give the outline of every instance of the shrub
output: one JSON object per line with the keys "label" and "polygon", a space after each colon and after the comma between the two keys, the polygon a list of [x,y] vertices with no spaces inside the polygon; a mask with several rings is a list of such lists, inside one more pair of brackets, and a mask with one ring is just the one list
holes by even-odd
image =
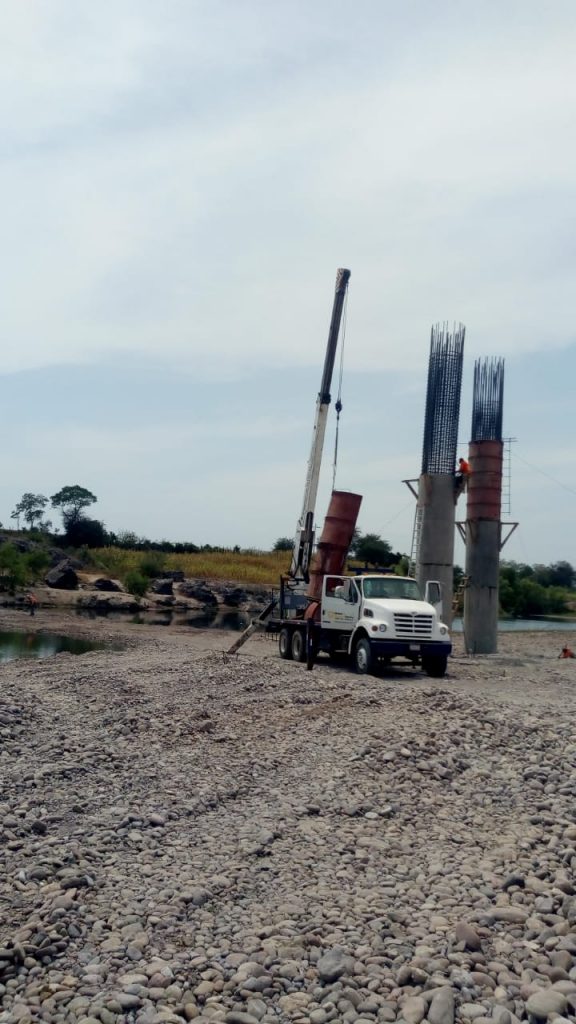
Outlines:
{"label": "shrub", "polygon": [[15,546],[11,544],[3,544],[0,548],[0,580],[3,589],[8,589],[12,594],[18,588],[26,585],[28,578],[29,570],[25,556],[17,550]]}
{"label": "shrub", "polygon": [[126,587],[129,593],[138,598],[143,597],[148,588],[148,579],[137,570],[130,570],[127,574],[125,580]]}
{"label": "shrub", "polygon": [[166,558],[163,553],[156,551],[150,551],[140,559],[139,570],[142,575],[149,578],[155,578],[162,575],[166,564]]}

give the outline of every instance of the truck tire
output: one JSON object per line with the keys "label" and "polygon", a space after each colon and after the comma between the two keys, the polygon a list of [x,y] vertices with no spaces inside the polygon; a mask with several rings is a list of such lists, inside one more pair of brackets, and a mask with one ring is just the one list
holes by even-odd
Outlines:
{"label": "truck tire", "polygon": [[374,663],[374,659],[371,646],[369,640],[365,638],[361,638],[356,644],[354,650],[354,663],[357,674],[371,674]]}
{"label": "truck tire", "polygon": [[283,627],[280,631],[279,636],[279,651],[280,657],[286,660],[292,659],[291,638],[290,631],[287,627]]}
{"label": "truck tire", "polygon": [[440,678],[445,675],[447,667],[447,655],[441,655],[439,656],[430,656],[422,658],[422,667],[428,676],[436,678]]}
{"label": "truck tire", "polygon": [[306,642],[306,636],[303,630],[299,629],[295,629],[292,634],[291,643],[291,655],[294,661],[302,663],[306,661],[307,657]]}

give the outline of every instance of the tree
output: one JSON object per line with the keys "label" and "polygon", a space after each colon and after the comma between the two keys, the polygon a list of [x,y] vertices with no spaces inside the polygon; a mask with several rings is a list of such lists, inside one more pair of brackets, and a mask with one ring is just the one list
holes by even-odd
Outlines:
{"label": "tree", "polygon": [[83,510],[98,500],[97,497],[88,490],[78,485],[69,485],[64,487],[50,498],[53,507],[58,508],[61,512],[65,529],[68,532],[83,516]]}
{"label": "tree", "polygon": [[280,552],[289,551],[293,551],[294,543],[293,539],[286,537],[280,537],[275,542],[272,550],[275,552],[280,551]]}
{"label": "tree", "polygon": [[66,542],[73,547],[84,547],[95,548],[104,547],[108,542],[108,537],[103,523],[97,520],[83,517],[79,517],[75,522],[68,526],[66,533]]}
{"label": "tree", "polygon": [[569,589],[573,589],[576,576],[576,571],[570,563],[566,561],[561,561],[547,566],[538,564],[534,566],[534,580],[543,586],[550,587],[554,586]]}
{"label": "tree", "polygon": [[30,529],[34,529],[34,521],[42,518],[44,509],[48,503],[48,498],[41,494],[35,494],[31,492],[25,492],[12,513],[12,518],[16,518],[19,526],[19,517],[22,516],[27,523]]}
{"label": "tree", "polygon": [[397,559],[389,544],[378,535],[369,533],[359,538],[355,545],[354,549],[356,558],[368,564],[384,566],[388,566]]}

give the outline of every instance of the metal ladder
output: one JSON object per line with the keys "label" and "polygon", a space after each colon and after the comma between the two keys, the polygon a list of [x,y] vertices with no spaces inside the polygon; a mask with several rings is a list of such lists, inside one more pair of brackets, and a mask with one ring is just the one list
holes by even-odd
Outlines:
{"label": "metal ladder", "polygon": [[421,532],[424,515],[424,505],[416,504],[413,530],[410,559],[408,570],[408,575],[413,578],[415,575],[419,557]]}
{"label": "metal ladder", "polygon": [[466,575],[463,575],[456,590],[453,595],[452,612],[453,616],[464,613],[463,604],[464,595],[470,583],[470,577]]}
{"label": "metal ladder", "polygon": [[503,438],[503,458],[502,481],[501,511],[503,515],[511,515],[511,444],[515,442],[517,438],[509,437]]}

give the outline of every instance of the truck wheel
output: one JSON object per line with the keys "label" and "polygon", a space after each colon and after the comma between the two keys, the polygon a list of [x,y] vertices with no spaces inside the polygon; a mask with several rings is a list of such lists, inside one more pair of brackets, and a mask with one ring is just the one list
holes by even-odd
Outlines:
{"label": "truck wheel", "polygon": [[362,638],[357,643],[354,649],[354,660],[356,671],[360,674],[370,674],[372,670],[374,661],[370,643],[368,639]]}
{"label": "truck wheel", "polygon": [[302,663],[306,661],[307,656],[305,635],[303,631],[296,628],[292,634],[291,643],[291,654],[294,661]]}
{"label": "truck wheel", "polygon": [[290,631],[287,627],[283,627],[280,631],[279,636],[279,653],[281,658],[288,660],[292,658],[291,641]]}
{"label": "truck wheel", "polygon": [[447,655],[434,657],[434,656],[423,658],[422,663],[422,667],[429,677],[440,678],[445,675],[447,667]]}

